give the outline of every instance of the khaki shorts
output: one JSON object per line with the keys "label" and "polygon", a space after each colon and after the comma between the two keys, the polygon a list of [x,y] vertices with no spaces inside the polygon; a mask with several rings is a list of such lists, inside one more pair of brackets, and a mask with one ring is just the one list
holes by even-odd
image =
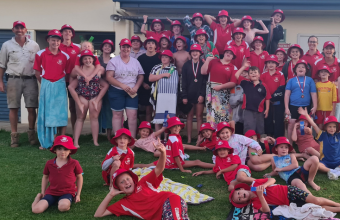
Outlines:
{"label": "khaki shorts", "polygon": [[27,79],[13,78],[9,78],[7,84],[7,100],[8,108],[20,108],[21,104],[21,98],[22,94],[24,96],[25,106],[27,108],[38,108],[38,93],[39,95],[37,79]]}

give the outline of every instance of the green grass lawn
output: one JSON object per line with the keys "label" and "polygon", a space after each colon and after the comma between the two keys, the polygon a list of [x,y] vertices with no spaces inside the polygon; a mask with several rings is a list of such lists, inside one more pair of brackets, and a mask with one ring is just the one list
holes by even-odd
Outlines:
{"label": "green grass lawn", "polygon": [[[104,187],[101,175],[101,163],[106,154],[112,146],[103,135],[100,138],[100,147],[95,147],[92,143],[90,135],[80,137],[80,145],[81,147],[73,157],[79,161],[84,171],[84,183],[81,198],[81,202],[77,204],[72,204],[70,212],[64,213],[60,213],[55,206],[51,207],[44,213],[38,215],[31,213],[31,205],[35,197],[41,190],[41,182],[42,174],[46,161],[54,158],[54,154],[49,151],[44,151],[38,150],[38,146],[29,146],[26,133],[21,135],[19,148],[10,148],[10,137],[9,132],[0,131],[0,219],[94,219],[93,216],[97,208],[108,192],[108,187]],[[192,178],[191,174],[183,173],[179,171],[165,170],[163,174],[174,181],[180,182],[195,187],[199,184],[203,184],[199,191],[215,198],[215,200],[201,205],[189,205],[189,217],[193,220],[221,220],[226,218],[230,210],[231,206],[228,200],[227,183],[222,179],[216,179],[215,175],[206,175]],[[321,186],[322,190],[318,192],[314,191],[309,187],[313,194],[317,196],[322,196],[340,202],[339,186],[339,181],[329,181],[326,174],[317,174],[315,182]],[[155,160],[154,155],[138,149],[135,152],[135,163],[149,163]],[[190,159],[199,159],[205,162],[211,162],[212,152],[207,152],[189,151]],[[252,172],[253,177],[260,178],[269,171],[269,169],[263,172]],[[118,219],[138,219],[130,217],[121,217]],[[191,168],[193,172],[200,171],[200,168]],[[284,184],[283,180],[277,178],[277,183]],[[112,201],[113,203],[123,196],[119,196]],[[185,137],[182,141],[186,141]]]}

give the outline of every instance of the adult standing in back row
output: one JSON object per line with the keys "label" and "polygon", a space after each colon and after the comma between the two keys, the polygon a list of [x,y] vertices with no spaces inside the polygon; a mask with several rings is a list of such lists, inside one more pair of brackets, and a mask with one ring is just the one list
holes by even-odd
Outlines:
{"label": "adult standing in back row", "polygon": [[[12,32],[16,35],[10,40],[5,42],[2,46],[0,53],[0,92],[7,92],[7,103],[10,110],[9,116],[11,127],[11,147],[19,147],[19,134],[17,133],[18,113],[21,102],[21,96],[24,95],[25,107],[27,108],[28,114],[29,129],[27,133],[29,138],[30,144],[33,145],[38,143],[35,134],[36,110],[38,107],[38,86],[33,67],[35,55],[40,49],[36,42],[27,38],[26,35],[27,31],[25,23],[20,21],[13,22]],[[3,77],[5,70],[8,78],[7,85],[7,91],[5,88]]]}

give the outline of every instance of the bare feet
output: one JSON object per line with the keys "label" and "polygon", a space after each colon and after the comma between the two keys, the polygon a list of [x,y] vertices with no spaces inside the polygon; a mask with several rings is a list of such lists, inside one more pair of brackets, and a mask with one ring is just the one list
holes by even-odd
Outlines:
{"label": "bare feet", "polygon": [[318,186],[318,185],[313,182],[315,181],[308,181],[309,184],[314,190],[319,191],[320,190],[320,186]]}
{"label": "bare feet", "polygon": [[94,142],[95,147],[96,146],[101,146],[97,143],[99,142]]}
{"label": "bare feet", "polygon": [[75,147],[79,149],[80,147],[78,144],[73,146],[75,146]]}
{"label": "bare feet", "polygon": [[303,161],[304,163],[305,159],[300,157],[301,158],[298,158],[299,161]]}
{"label": "bare feet", "polygon": [[46,149],[41,146],[37,149],[41,150],[45,150]]}

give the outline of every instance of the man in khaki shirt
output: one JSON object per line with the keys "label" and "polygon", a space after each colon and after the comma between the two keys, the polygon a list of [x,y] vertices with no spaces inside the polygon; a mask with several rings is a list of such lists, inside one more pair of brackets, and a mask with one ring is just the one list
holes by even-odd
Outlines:
{"label": "man in khaki shirt", "polygon": [[[12,32],[16,35],[12,39],[5,42],[0,51],[0,92],[7,93],[7,103],[10,110],[9,116],[11,127],[11,147],[18,147],[19,135],[17,132],[18,112],[21,102],[21,96],[24,95],[25,106],[28,112],[29,129],[27,132],[31,146],[38,143],[35,133],[36,112],[36,108],[38,108],[38,85],[33,66],[36,52],[40,50],[39,46],[35,41],[28,39],[25,35],[27,31],[25,23],[20,21],[13,22]],[[6,89],[2,78],[6,72],[7,83],[7,87]]]}

